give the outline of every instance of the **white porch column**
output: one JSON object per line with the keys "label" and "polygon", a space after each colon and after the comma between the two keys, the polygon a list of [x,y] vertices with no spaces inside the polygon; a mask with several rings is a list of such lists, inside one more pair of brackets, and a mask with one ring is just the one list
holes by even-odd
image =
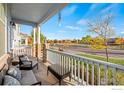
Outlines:
{"label": "white porch column", "polygon": [[40,58],[41,56],[41,49],[40,36],[40,25],[38,25],[37,28],[37,34],[38,32],[37,39],[37,57]]}
{"label": "white porch column", "polygon": [[33,30],[33,42],[32,53],[33,57],[36,57],[36,27],[34,27]]}
{"label": "white porch column", "polygon": [[40,26],[36,27],[38,28],[38,34],[37,41],[38,39],[38,44],[40,44]]}
{"label": "white porch column", "polygon": [[36,28],[34,26],[33,31],[33,44],[36,44]]}
{"label": "white porch column", "polygon": [[25,41],[25,45],[28,46],[28,38],[26,38]]}

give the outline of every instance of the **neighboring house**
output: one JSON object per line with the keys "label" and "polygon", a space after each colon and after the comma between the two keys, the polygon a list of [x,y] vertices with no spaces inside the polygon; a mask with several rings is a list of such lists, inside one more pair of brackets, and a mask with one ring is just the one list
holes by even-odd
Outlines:
{"label": "neighboring house", "polygon": [[31,37],[27,34],[25,34],[21,32],[20,33],[20,39],[21,37],[20,42],[20,46],[23,46],[21,45],[25,46],[29,45],[32,41]]}
{"label": "neighboring house", "polygon": [[119,45],[124,44],[124,38],[109,38],[107,43],[110,45]]}
{"label": "neighboring house", "polygon": [[13,40],[13,48],[20,46],[20,39],[21,41],[20,32],[20,24],[14,24],[16,25],[13,32],[14,35]]}
{"label": "neighboring house", "polygon": [[109,38],[107,42],[110,46],[111,45],[115,44],[116,40],[116,38]]}
{"label": "neighboring house", "polygon": [[[13,42],[13,46],[12,47],[14,48],[22,46],[26,46],[29,45],[29,41],[30,43],[32,39],[31,39],[29,35],[21,32],[20,28],[20,24],[16,24],[16,26],[15,26],[13,34],[14,34]],[[29,40],[30,38],[30,42]]]}

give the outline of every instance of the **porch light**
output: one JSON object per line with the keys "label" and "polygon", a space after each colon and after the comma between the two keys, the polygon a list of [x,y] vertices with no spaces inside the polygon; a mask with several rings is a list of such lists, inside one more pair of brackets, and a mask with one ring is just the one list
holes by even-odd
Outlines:
{"label": "porch light", "polygon": [[16,27],[15,22],[11,21],[10,20],[10,24],[14,29]]}

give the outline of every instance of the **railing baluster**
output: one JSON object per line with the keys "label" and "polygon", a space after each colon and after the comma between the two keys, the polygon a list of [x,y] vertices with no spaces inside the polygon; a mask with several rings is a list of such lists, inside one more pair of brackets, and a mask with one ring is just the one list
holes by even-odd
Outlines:
{"label": "railing baluster", "polygon": [[61,56],[62,55],[58,54],[59,65],[61,65]]}
{"label": "railing baluster", "polygon": [[106,66],[104,66],[105,73],[104,78],[105,85],[109,84],[108,83],[108,67]]}
{"label": "railing baluster", "polygon": [[67,67],[67,62],[66,64],[67,57],[65,55],[65,70]]}
{"label": "railing baluster", "polygon": [[[62,52],[49,49],[47,49],[48,58],[47,56],[47,58],[49,62],[51,61],[55,63],[56,62],[61,62],[58,64],[60,64],[66,68],[70,70],[71,70],[71,75],[73,79],[80,83],[80,79],[81,80],[81,84],[85,84],[84,79],[84,75],[86,78],[86,84],[88,85],[90,81],[91,83],[93,85],[97,83],[99,85],[104,83],[100,82],[102,81],[100,73],[102,70],[102,68],[100,67],[104,66],[104,81],[103,81],[107,86],[108,82],[108,73],[109,69],[107,68],[112,68],[113,74],[112,72],[113,76],[112,80],[114,86],[115,84],[116,86],[116,73],[117,73],[116,71],[117,69],[121,71],[124,71],[124,67],[123,66],[111,63],[102,61],[89,58],[83,57],[76,55],[71,54]],[[23,49],[21,48],[22,49],[13,50],[13,53],[16,55],[20,54],[20,52],[21,54]],[[91,70],[91,80],[90,80],[89,79],[89,71]],[[97,70],[96,74],[97,73],[96,77],[95,77],[95,73],[94,71],[96,70],[95,68],[97,65]],[[89,69],[90,66],[89,65],[91,64],[91,69]],[[95,82],[95,78],[97,81],[98,82]]]}
{"label": "railing baluster", "polygon": [[30,47],[19,47],[21,48],[16,48],[12,49],[12,53],[13,57],[21,55],[27,55],[32,56],[32,48]]}
{"label": "railing baluster", "polygon": [[76,80],[76,67],[77,63],[76,65],[76,60],[74,60],[74,77]]}
{"label": "railing baluster", "polygon": [[57,64],[59,64],[59,55],[60,54],[56,53],[57,60]]}
{"label": "railing baluster", "polygon": [[61,54],[61,66],[63,66],[63,56]]}
{"label": "railing baluster", "polygon": [[54,60],[56,64],[58,63],[58,59],[57,54],[56,52],[55,55]]}
{"label": "railing baluster", "polygon": [[64,64],[64,69],[65,67],[65,56],[63,56]]}
{"label": "railing baluster", "polygon": [[62,56],[62,65],[64,68],[64,56]]}
{"label": "railing baluster", "polygon": [[89,74],[88,69],[89,65],[90,64],[86,63],[86,83],[88,86],[89,82]]}
{"label": "railing baluster", "polygon": [[92,64],[92,68],[91,72],[92,70],[91,74],[92,72],[92,77],[91,82],[92,80],[92,85],[94,85],[94,64]]}
{"label": "railing baluster", "polygon": [[71,68],[70,63],[70,58],[69,56],[68,61],[69,65],[68,66],[69,72],[70,70],[70,66]]}
{"label": "railing baluster", "polygon": [[71,75],[73,78],[73,57],[71,60]]}
{"label": "railing baluster", "polygon": [[53,59],[52,57],[54,64],[56,64],[55,57],[55,53],[53,53]]}
{"label": "railing baluster", "polygon": [[64,68],[64,54],[62,57],[62,64]]}
{"label": "railing baluster", "polygon": [[113,68],[113,85],[116,85],[116,68]]}
{"label": "railing baluster", "polygon": [[68,69],[68,56],[66,56],[66,69]]}
{"label": "railing baluster", "polygon": [[78,80],[80,84],[80,61],[78,61]]}
{"label": "railing baluster", "polygon": [[53,56],[51,58],[53,63],[55,64],[54,61],[54,53],[50,54]]}
{"label": "railing baluster", "polygon": [[32,57],[32,48],[30,48],[31,54]]}
{"label": "railing baluster", "polygon": [[84,83],[84,65],[83,61],[81,65],[82,69],[82,86]]}
{"label": "railing baluster", "polygon": [[97,71],[98,69],[97,76],[97,81],[98,79],[97,84],[100,85],[100,66],[101,65],[97,64]]}

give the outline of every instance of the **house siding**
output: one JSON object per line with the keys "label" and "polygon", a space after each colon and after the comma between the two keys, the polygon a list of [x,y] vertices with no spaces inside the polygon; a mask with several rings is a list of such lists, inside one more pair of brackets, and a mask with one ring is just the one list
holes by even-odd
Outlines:
{"label": "house siding", "polygon": [[2,54],[5,54],[5,10],[4,12],[5,8],[4,10],[4,5],[2,4],[0,4],[0,57],[4,55]]}
{"label": "house siding", "polygon": [[7,4],[1,4],[0,2],[0,68],[5,64],[8,62],[9,58],[9,54],[7,54],[8,50],[7,51],[8,47],[9,43],[8,45],[9,40],[8,42],[9,39],[8,38],[8,31],[9,25],[8,24],[10,23],[7,23],[11,21],[8,21],[8,15],[7,11],[8,13],[7,9],[7,7],[8,9]]}

